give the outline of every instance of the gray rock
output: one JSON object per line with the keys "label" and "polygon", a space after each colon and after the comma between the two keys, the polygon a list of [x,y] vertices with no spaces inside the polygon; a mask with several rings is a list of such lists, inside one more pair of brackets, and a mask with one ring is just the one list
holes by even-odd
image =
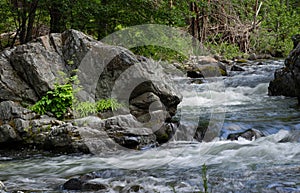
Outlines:
{"label": "gray rock", "polygon": [[196,57],[194,56],[189,59],[183,67],[186,72],[187,72],[187,76],[191,78],[201,78],[210,77],[223,76],[227,76],[227,72],[226,67],[223,63],[219,62],[215,59],[211,57],[207,56],[200,56]]}
{"label": "gray rock", "polygon": [[22,45],[18,46],[12,53],[10,57],[10,61],[17,74],[32,88],[39,97],[42,97],[48,90],[53,89],[53,86],[56,80],[60,75],[59,72],[66,72],[64,62],[62,58],[56,51],[52,45],[51,41],[49,36],[41,36],[37,41]]}
{"label": "gray rock", "polygon": [[31,111],[27,109],[22,107],[16,103],[12,101],[5,101],[0,103],[0,120],[5,123],[6,123],[12,120],[12,119],[19,118],[26,120],[28,120],[32,119],[36,117],[36,114]]}
{"label": "gray rock", "polygon": [[[160,64],[146,58],[139,59],[133,53],[120,47],[110,46],[97,41],[75,30],[69,30],[61,34],[52,34],[40,37],[34,41],[0,53],[0,121],[1,131],[0,140],[4,143],[16,138],[21,145],[62,152],[94,152],[105,151],[118,148],[118,145],[138,149],[156,144],[156,137],[153,129],[141,123],[134,117],[151,117],[151,113],[158,110],[163,111],[165,120],[159,120],[163,123],[176,114],[177,106],[181,101],[181,97],[171,79],[165,72],[167,68],[162,68]],[[79,98],[91,101],[109,97],[114,97],[125,103],[128,109],[122,110],[122,114],[127,114],[131,111],[133,115],[122,115],[103,120],[89,117],[84,120],[78,120],[71,123],[65,123],[46,116],[39,117],[29,110],[20,106],[18,102],[35,102],[39,99],[48,91],[53,88],[55,83],[60,76],[61,72],[71,75],[73,70],[79,68],[80,83],[83,87],[82,92],[79,92]],[[87,66],[81,64],[89,64]]]}
{"label": "gray rock", "polygon": [[269,95],[280,95],[296,97],[297,95],[298,99],[299,103],[300,103],[300,54],[300,44],[298,44],[298,46],[293,50],[291,52],[285,61],[285,67],[276,71],[274,80],[270,82],[269,87]]}
{"label": "gray rock", "polygon": [[152,130],[150,128],[146,128],[131,115],[120,115],[107,119],[105,123],[105,129],[109,137],[111,137],[117,143],[122,146],[126,148],[135,149],[142,149],[149,146],[155,146],[156,144],[156,137]]}
{"label": "gray rock", "polygon": [[25,82],[23,80],[15,71],[13,67],[10,62],[11,54],[14,50],[14,49],[10,50],[6,50],[1,53],[0,54],[0,70],[1,68],[0,75],[0,101],[8,100],[21,101],[35,101],[37,100],[37,96],[33,88]]}
{"label": "gray rock", "polygon": [[18,138],[18,137],[13,127],[12,128],[9,124],[5,124],[0,126],[0,143],[10,143],[17,140]]}
{"label": "gray rock", "polygon": [[[154,111],[159,110],[163,108],[163,106],[160,101],[160,99],[158,96],[151,92],[147,92],[137,97],[130,100],[130,105],[131,114],[135,115],[140,121],[139,117],[147,113],[148,113],[149,110]],[[150,108],[151,105],[151,110]]]}
{"label": "gray rock", "polygon": [[270,82],[268,90],[268,94],[273,96],[280,95],[286,96],[295,97],[297,96],[295,88],[295,83],[292,76],[292,73],[286,69],[277,69],[275,73],[275,79]]}

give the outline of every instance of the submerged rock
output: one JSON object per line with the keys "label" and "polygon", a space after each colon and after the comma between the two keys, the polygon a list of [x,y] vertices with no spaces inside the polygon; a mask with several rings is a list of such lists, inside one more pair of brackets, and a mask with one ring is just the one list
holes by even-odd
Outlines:
{"label": "submerged rock", "polygon": [[235,65],[234,64],[231,68],[231,71],[245,71],[242,67]]}
{"label": "submerged rock", "polygon": [[63,189],[66,190],[73,190],[90,191],[96,191],[103,190],[107,189],[108,186],[104,184],[95,181],[89,180],[91,181],[84,181],[80,179],[74,178],[73,178],[69,180],[63,185]]}
{"label": "submerged rock", "polygon": [[3,182],[1,180],[0,183],[0,193],[5,193],[6,192],[6,188]]}
{"label": "submerged rock", "polygon": [[278,141],[281,143],[291,142],[295,142],[300,143],[300,131],[296,130],[291,130],[293,131],[290,131],[285,137]]}
{"label": "submerged rock", "polygon": [[232,133],[227,136],[227,139],[230,140],[238,140],[239,137],[241,137],[245,139],[250,140],[257,139],[265,136],[262,132],[256,129],[247,129],[247,130],[239,132]]}

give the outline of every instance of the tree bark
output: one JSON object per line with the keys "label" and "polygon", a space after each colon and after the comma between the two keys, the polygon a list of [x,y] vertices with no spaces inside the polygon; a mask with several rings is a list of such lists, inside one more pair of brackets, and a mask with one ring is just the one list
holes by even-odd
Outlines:
{"label": "tree bark", "polygon": [[34,0],[31,4],[28,15],[28,19],[27,30],[26,35],[25,42],[28,42],[32,40],[33,25],[34,25],[35,20],[36,12],[38,5],[39,0]]}
{"label": "tree bark", "polygon": [[51,3],[50,10],[49,9],[50,15],[50,33],[60,33],[66,30],[66,19],[63,12],[62,8],[63,3],[59,1],[55,1]]}

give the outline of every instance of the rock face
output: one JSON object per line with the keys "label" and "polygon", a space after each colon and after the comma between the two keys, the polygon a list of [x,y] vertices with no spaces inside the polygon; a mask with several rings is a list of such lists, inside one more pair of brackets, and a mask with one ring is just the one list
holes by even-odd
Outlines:
{"label": "rock face", "polygon": [[[163,111],[164,115],[161,119],[161,129],[165,126],[170,118],[176,114],[177,106],[182,100],[171,80],[163,71],[159,64],[146,58],[140,58],[124,48],[103,44],[78,31],[69,30],[61,34],[52,34],[40,37],[35,41],[0,53],[0,141],[1,147],[12,148],[16,146],[36,147],[49,150],[56,150],[60,152],[100,152],[118,148],[118,144],[125,148],[140,149],[157,145],[155,132],[160,128],[154,129],[146,125],[150,120],[152,111]],[[48,91],[54,88],[54,83],[63,78],[61,71],[68,76],[77,73],[82,89],[76,96],[81,100],[95,101],[104,98],[115,98],[124,103],[127,109],[111,118],[104,120],[92,118],[87,119],[88,124],[81,124],[80,119],[69,122],[62,122],[47,116],[39,116],[19,104],[32,104],[40,99]],[[79,71],[74,72],[75,68]]]}
{"label": "rock face", "polygon": [[134,149],[141,149],[156,146],[156,137],[153,131],[149,128],[145,128],[142,123],[138,122],[134,116],[130,115],[122,115],[103,120],[97,117],[87,117],[79,119],[75,119],[70,122],[59,121],[53,118],[46,116],[41,117],[12,101],[5,101],[0,103],[0,118],[1,122],[0,131],[0,147],[9,149],[13,148],[32,147],[48,150],[53,152],[76,153],[92,153],[99,154],[127,148]]}
{"label": "rock face", "polygon": [[[34,42],[19,46],[12,50],[8,50],[0,53],[0,65],[1,69],[0,76],[0,100],[27,101],[32,102],[36,101],[44,95],[48,90],[52,89],[54,84],[60,76],[61,71],[71,75],[73,69],[80,69],[78,73],[83,89],[81,93],[85,93],[84,99],[91,99],[95,100],[99,99],[112,97],[112,91],[118,79],[124,86],[117,89],[118,93],[121,88],[131,95],[125,94],[125,100],[129,101],[142,95],[146,92],[151,92],[155,97],[156,101],[161,101],[169,112],[174,115],[181,98],[168,84],[170,81],[167,77],[163,77],[159,75],[155,77],[156,71],[158,71],[158,64],[146,59],[139,61],[136,56],[123,48],[107,45],[92,39],[80,32],[73,30],[69,30],[61,34],[52,34],[40,37]],[[138,109],[142,114],[146,114],[145,108],[138,108],[140,107],[132,103],[134,110]],[[132,85],[130,80],[136,78],[134,87],[128,89],[128,85]],[[122,75],[128,69],[132,69],[134,73]],[[160,84],[154,84],[152,80],[159,79]],[[138,63],[143,63],[140,65],[135,65]],[[143,80],[139,80],[142,76]]]}
{"label": "rock face", "polygon": [[[300,45],[298,41],[297,45],[294,50],[293,49],[287,58],[286,57],[285,63],[285,67],[281,69],[276,70],[275,74],[275,78],[274,80],[270,82],[269,89],[269,95],[281,95],[294,97],[298,97],[298,102],[300,99]],[[296,43],[296,37],[294,40],[294,46]]]}

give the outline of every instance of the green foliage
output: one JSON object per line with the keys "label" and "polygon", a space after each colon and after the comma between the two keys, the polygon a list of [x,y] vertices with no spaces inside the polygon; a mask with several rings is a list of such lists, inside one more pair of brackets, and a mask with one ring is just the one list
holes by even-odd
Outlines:
{"label": "green foliage", "polygon": [[76,103],[73,107],[75,111],[79,114],[80,117],[84,117],[89,115],[94,114],[98,112],[104,112],[109,110],[114,111],[115,111],[123,106],[123,105],[119,103],[116,99],[112,99],[110,98],[108,99],[102,99],[96,102],[90,102],[86,101],[84,102],[80,102]]}
{"label": "green foliage", "polygon": [[[197,193],[209,193],[208,190],[208,183],[207,172],[207,168],[206,164],[203,164],[201,170],[203,185],[204,192],[200,191]],[[173,192],[175,193],[177,192],[173,184],[171,187]]]}
{"label": "green foliage", "polygon": [[244,53],[240,51],[238,46],[233,44],[230,44],[226,42],[224,43],[217,44],[207,43],[206,46],[211,52],[211,53],[216,54],[223,56],[227,59],[232,59],[239,56],[242,56]]}
{"label": "green foliage", "polygon": [[102,112],[105,111],[110,110],[114,111],[122,107],[123,105],[119,103],[116,99],[111,99],[112,98],[108,99],[102,99],[96,102],[96,108],[98,112]]}
{"label": "green foliage", "polygon": [[[114,111],[122,107],[123,105],[119,103],[116,99],[101,99],[95,103],[91,102],[78,102],[75,98],[74,94],[80,90],[79,81],[77,75],[69,77],[71,78],[66,78],[66,74],[60,71],[60,78],[57,79],[54,85],[54,89],[47,92],[45,96],[43,96],[40,100],[29,108],[39,114],[44,114],[47,112],[49,112],[59,119],[63,119],[68,109],[77,111],[81,117],[82,117],[99,112],[102,112],[110,110]],[[76,89],[73,88],[73,85],[77,85],[78,88]]]}
{"label": "green foliage", "polygon": [[291,39],[291,36],[300,33],[300,8],[292,6],[296,4],[296,2],[291,1],[287,4],[279,0],[266,0],[262,9],[262,14],[264,17],[260,30],[253,37],[251,41],[254,49],[260,52],[270,53],[279,56],[287,56],[290,51],[292,50],[293,46]]}
{"label": "green foliage", "polygon": [[208,193],[208,185],[207,172],[207,168],[206,164],[203,164],[202,167],[202,177],[203,183],[204,193]]}
{"label": "green foliage", "polygon": [[72,81],[76,80],[78,78],[75,76],[70,78],[66,79],[68,80],[63,84],[55,83],[54,88],[54,89],[47,92],[45,96],[44,96],[36,103],[31,107],[31,110],[35,111],[37,113],[41,114],[45,114],[46,112],[50,112],[56,117],[59,119],[62,119],[66,113],[68,108],[72,107],[73,100],[74,98],[72,85]]}
{"label": "green foliage", "polygon": [[187,59],[187,56],[184,55],[179,53],[176,51],[171,49],[158,46],[148,45],[150,46],[144,46],[132,48],[131,51],[138,55],[142,55],[146,57],[152,58],[155,60],[172,61],[177,61],[182,62]]}
{"label": "green foliage", "polygon": [[82,117],[88,116],[88,115],[97,113],[96,105],[95,103],[84,101],[86,102],[80,102],[75,104],[73,108],[74,108],[75,112],[77,112],[81,118]]}
{"label": "green foliage", "polygon": [[[112,1],[104,0],[89,0],[91,1],[79,0],[74,1],[66,0],[45,0],[41,1],[37,0],[15,1],[4,0],[0,2],[0,33],[13,32],[17,32],[21,43],[25,43],[31,40],[32,36],[25,36],[29,33],[33,33],[41,25],[50,27],[52,31],[55,30],[61,31],[69,28],[76,29],[93,36],[99,40],[116,31],[125,29],[130,26],[145,24],[160,24],[177,27],[185,31],[189,30],[191,18],[203,12],[207,13],[207,21],[210,27],[218,26],[218,22],[226,20],[226,27],[233,28],[236,23],[246,27],[253,22],[255,11],[255,1],[251,0],[209,1],[177,1],[161,0],[157,1],[147,0],[116,0]],[[261,22],[254,31],[249,31],[251,39],[250,46],[252,52],[277,53],[287,54],[292,48],[291,36],[300,32],[300,11],[299,0],[290,0],[286,1],[278,0],[266,0],[258,2],[262,4],[260,11],[257,16],[256,20]],[[180,54],[163,45],[148,46],[153,44],[145,44],[144,46],[132,49],[135,53],[151,57],[155,59],[170,60],[176,60],[181,61],[184,57]],[[228,39],[220,41],[206,37],[203,42],[220,54],[224,54],[228,59],[242,54],[238,53],[237,46],[241,46],[238,38],[232,42]],[[9,38],[0,38],[0,50],[19,42],[18,41],[14,42],[14,35]],[[221,34],[227,37],[227,33],[217,30],[210,30],[206,36],[217,37]],[[190,2],[195,2],[198,7],[198,14],[190,10]],[[202,18],[198,18],[200,29],[203,24]],[[229,19],[227,18],[238,18],[239,21]],[[228,17],[221,12],[225,10]],[[221,18],[215,16],[220,12]],[[234,44],[229,44],[225,41],[236,43]],[[177,37],[172,40],[177,42]],[[69,65],[72,65],[72,61],[69,61]],[[163,35],[162,40],[166,39]],[[238,36],[242,34],[233,34]],[[221,4],[222,10],[219,9]]]}

